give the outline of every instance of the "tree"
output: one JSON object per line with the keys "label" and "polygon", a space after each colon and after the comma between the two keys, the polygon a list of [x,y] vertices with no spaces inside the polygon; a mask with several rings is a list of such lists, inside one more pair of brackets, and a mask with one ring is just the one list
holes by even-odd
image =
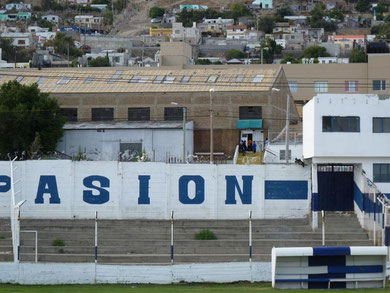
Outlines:
{"label": "tree", "polygon": [[113,4],[115,11],[116,9],[119,13],[120,12],[127,7],[128,1],[126,0],[115,0],[117,1],[111,0],[115,2]]}
{"label": "tree", "polygon": [[248,56],[245,53],[240,50],[233,49],[225,51],[224,55],[227,60],[236,59],[240,59],[245,58]]}
{"label": "tree", "polygon": [[231,15],[231,19],[232,18],[236,20],[240,17],[243,16],[248,16],[252,15],[252,13],[250,9],[245,5],[242,3],[233,3],[230,8]]}
{"label": "tree", "polygon": [[374,34],[376,34],[376,38],[379,39],[383,39],[387,40],[390,39],[390,23],[385,23],[387,24],[383,24],[372,27],[371,32]]}
{"label": "tree", "polygon": [[266,33],[272,33],[275,23],[274,18],[270,16],[260,17],[258,24],[258,30],[262,31]]}
{"label": "tree", "polygon": [[75,46],[72,37],[68,36],[61,32],[57,32],[55,39],[47,42],[45,43],[45,47],[52,46],[55,48],[56,53],[64,55],[68,55],[68,48],[69,50],[69,55],[72,57],[77,57],[81,56],[83,52]]}
{"label": "tree", "polygon": [[112,25],[113,23],[113,12],[110,10],[108,10],[104,12],[104,21],[105,25]]}
{"label": "tree", "polygon": [[154,18],[160,17],[164,15],[165,11],[165,10],[159,7],[155,6],[153,6],[149,11],[149,17],[153,19]]}
{"label": "tree", "polygon": [[49,28],[49,31],[52,31],[53,23],[50,22],[46,20],[41,18],[41,19],[38,20],[37,23],[38,26],[44,28]]}
{"label": "tree", "polygon": [[366,63],[366,56],[364,51],[362,50],[353,50],[350,55],[349,58],[349,62],[352,63]]}
{"label": "tree", "polygon": [[[66,119],[62,115],[58,115],[59,105],[55,98],[49,97],[49,93],[41,93],[37,84],[29,85],[22,85],[15,81],[11,81],[2,85],[0,89],[0,157],[7,160],[7,154],[15,154],[20,156],[23,152],[28,154],[32,150],[38,149],[44,154],[54,151],[59,140],[63,134],[63,126]],[[38,148],[37,144],[41,145]]]}
{"label": "tree", "polygon": [[358,0],[357,4],[356,4],[355,8],[357,11],[362,13],[368,11],[370,7],[370,0]]}
{"label": "tree", "polygon": [[311,46],[305,49],[301,55],[300,58],[311,58],[326,57],[330,56],[325,47],[318,46],[314,45],[316,46]]}
{"label": "tree", "polygon": [[108,56],[104,56],[106,57],[98,57],[94,59],[90,60],[88,65],[91,67],[107,67],[111,66]]}
{"label": "tree", "polygon": [[208,59],[196,59],[195,61],[195,65],[209,65],[213,63]]}
{"label": "tree", "polygon": [[14,62],[15,60],[16,47],[12,45],[13,41],[14,40],[7,38],[0,38],[0,48],[2,48],[2,59],[7,61],[8,62]]}
{"label": "tree", "polygon": [[297,64],[300,62],[293,57],[289,55],[287,56],[283,59],[282,58],[281,64],[285,64],[289,63],[293,64]]}
{"label": "tree", "polygon": [[314,8],[310,13],[310,17],[308,18],[308,22],[311,28],[319,28],[323,27],[325,31],[332,32],[330,31],[334,31],[338,28],[337,27],[336,23],[333,21],[326,20],[323,18],[327,16],[332,17],[330,11],[330,13],[328,12],[323,4],[317,4]]}
{"label": "tree", "polygon": [[261,42],[261,48],[263,48],[263,59],[267,62],[265,63],[271,64],[273,61],[275,55],[280,55],[282,51],[283,48],[279,45],[276,44],[275,40],[268,38],[266,40]]}
{"label": "tree", "polygon": [[275,15],[274,13],[274,18],[276,22],[288,22],[288,20],[284,19],[284,16],[290,16],[294,15],[293,11],[292,10],[289,6],[282,6],[282,7],[277,9]]}

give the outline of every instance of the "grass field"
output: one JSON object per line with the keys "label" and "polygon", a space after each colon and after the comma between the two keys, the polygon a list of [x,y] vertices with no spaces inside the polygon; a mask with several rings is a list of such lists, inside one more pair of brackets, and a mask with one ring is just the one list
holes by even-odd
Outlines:
{"label": "grass field", "polygon": [[[24,286],[18,285],[0,284],[0,292],[3,293],[79,293],[125,293],[129,292],[152,293],[174,293],[178,292],[189,293],[207,293],[216,292],[231,293],[260,292],[264,293],[269,292],[282,292],[291,293],[304,292],[309,293],[320,292],[324,293],[324,290],[290,290],[284,291],[271,289],[271,283],[257,283],[253,284],[247,283],[238,283],[236,284],[189,284],[167,285],[78,285],[44,286]],[[390,289],[373,289],[371,290],[365,289],[360,290],[360,292],[390,292]],[[331,290],[332,293],[341,292],[351,292],[351,290]]]}

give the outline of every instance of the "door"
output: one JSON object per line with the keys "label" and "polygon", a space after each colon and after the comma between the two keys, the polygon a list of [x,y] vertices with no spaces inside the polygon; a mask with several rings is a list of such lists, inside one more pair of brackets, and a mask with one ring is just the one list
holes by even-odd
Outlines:
{"label": "door", "polygon": [[241,133],[240,138],[240,142],[243,141],[244,141],[246,146],[248,146],[248,141],[251,140],[253,141],[253,131],[251,130],[242,130]]}
{"label": "door", "polygon": [[318,209],[326,211],[352,211],[354,207],[353,206],[353,166],[347,165],[319,165],[317,170],[318,184]]}

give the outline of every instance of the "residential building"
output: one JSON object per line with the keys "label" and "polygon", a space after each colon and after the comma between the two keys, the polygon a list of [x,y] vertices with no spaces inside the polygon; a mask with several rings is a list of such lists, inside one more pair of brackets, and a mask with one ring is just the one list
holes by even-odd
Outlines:
{"label": "residential building", "polygon": [[[0,82],[2,84],[17,77],[24,84],[38,83],[41,91],[46,92],[57,99],[65,114],[71,119],[79,121],[133,121],[135,108],[145,114],[145,120],[168,121],[183,121],[183,107],[187,107],[187,121],[194,121],[194,153],[210,153],[210,100],[212,113],[214,114],[213,132],[214,140],[214,152],[232,156],[241,139],[250,139],[258,141],[261,146],[267,137],[267,133],[279,133],[285,125],[288,88],[284,86],[287,82],[282,68],[242,65],[241,67],[223,66],[207,67],[203,66],[144,68],[71,68],[37,70],[1,71],[3,78]],[[298,114],[291,98],[290,103],[290,120],[292,124],[298,122]],[[272,91],[273,87],[280,91]],[[182,141],[175,141],[177,145]]]}
{"label": "residential building", "polygon": [[172,28],[168,28],[154,27],[153,26],[149,28],[149,35],[152,37],[156,37],[160,36],[165,37],[165,40],[167,40],[171,37],[173,30]]}
{"label": "residential building", "polygon": [[32,6],[33,5],[26,3],[22,3],[22,2],[20,3],[9,3],[5,5],[5,9],[8,10],[14,10],[18,11],[25,10],[31,10]]}
{"label": "residential building", "polygon": [[228,40],[231,39],[245,40],[247,37],[247,26],[245,25],[234,25],[232,26],[228,26],[227,28],[227,32],[226,37]]}
{"label": "residential building", "polygon": [[109,52],[91,53],[88,53],[79,58],[79,62],[82,66],[87,67],[90,60],[95,59],[99,57],[104,57],[108,56],[111,66],[115,67],[118,66],[128,66],[128,60],[130,59],[130,55],[127,53],[121,53],[113,51]]}
{"label": "residential building", "polygon": [[298,27],[296,31],[301,34],[303,35],[304,39],[308,42],[310,42],[321,43],[324,36],[324,28],[316,28],[302,27]]}
{"label": "residential building", "polygon": [[170,39],[175,42],[175,41],[184,42],[188,43],[192,45],[196,45],[200,43],[201,37],[200,30],[196,27],[196,23],[194,22],[192,27],[186,28],[188,27],[184,27],[182,23],[174,23],[172,26],[172,33]]}
{"label": "residential building", "polygon": [[365,42],[365,36],[363,35],[330,35],[329,38],[330,41],[336,44],[339,44],[342,51],[349,51],[354,49],[361,48],[364,46]]}
{"label": "residential building", "polygon": [[92,26],[101,25],[99,24],[103,23],[103,17],[90,15],[79,15],[75,16],[75,24],[88,27],[89,28],[91,28]]}
{"label": "residential building", "polygon": [[190,4],[183,4],[179,6],[180,11],[181,10],[183,9],[192,10],[207,10],[208,8],[209,7],[204,5]]}
{"label": "residential building", "polygon": [[32,37],[30,33],[1,33],[1,37],[5,38],[9,38],[13,40],[13,42],[12,44],[17,47],[23,48],[27,48],[31,46],[32,42]]}
{"label": "residential building", "polygon": [[218,36],[226,35],[227,26],[235,25],[234,24],[234,19],[225,19],[219,18],[217,19],[204,19],[202,23],[197,23],[197,27],[201,32],[203,34],[210,34],[210,33],[215,35]]}
{"label": "residential building", "polygon": [[49,30],[49,28],[42,28],[38,26],[28,26],[28,32],[32,33],[43,32],[48,32]]}
{"label": "residential building", "polygon": [[288,22],[278,22],[280,23],[276,23],[273,29],[273,34],[281,34],[292,33],[297,31],[297,27],[295,26],[290,25]]}
{"label": "residential building", "polygon": [[42,16],[42,20],[43,19],[52,23],[53,23],[57,24],[61,22],[61,18],[57,15],[53,15],[49,14],[51,15],[46,15]]}
{"label": "residential building", "polygon": [[258,6],[261,9],[273,9],[273,0],[256,0],[252,2],[252,5]]}

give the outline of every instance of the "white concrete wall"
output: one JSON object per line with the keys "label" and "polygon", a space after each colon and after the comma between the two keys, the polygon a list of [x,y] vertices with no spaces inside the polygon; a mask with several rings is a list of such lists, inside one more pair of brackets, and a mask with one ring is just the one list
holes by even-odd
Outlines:
{"label": "white concrete wall", "polygon": [[315,131],[315,124],[316,120],[315,119],[314,104],[316,100],[317,99],[311,99],[303,108],[303,157],[306,158],[310,158],[314,156],[314,147],[315,143],[314,139]]}
{"label": "white concrete wall", "polygon": [[[304,154],[305,158],[316,157],[390,157],[388,145],[390,141],[390,133],[373,133],[373,117],[390,117],[390,99],[381,99],[376,95],[348,94],[319,94],[304,106],[303,116],[304,130]],[[322,132],[322,116],[360,116],[360,132]],[[311,117],[314,110],[314,124]],[[314,154],[311,146],[314,142]],[[307,142],[308,149],[305,147]]]}
{"label": "white concrete wall", "polygon": [[[15,191],[21,191],[17,196],[16,201],[27,200],[21,209],[21,217],[26,218],[61,218],[65,219],[82,218],[93,218],[95,211],[99,211],[99,217],[107,219],[169,219],[171,210],[175,210],[175,219],[247,219],[249,210],[253,211],[253,218],[278,218],[305,217],[310,211],[311,188],[310,183],[310,168],[296,165],[263,165],[259,166],[184,164],[113,162],[109,161],[91,162],[86,161],[78,162],[54,161],[26,161],[16,162],[15,180],[21,180],[15,187]],[[265,180],[292,182],[299,181],[307,182],[307,195],[300,199],[289,197],[289,191],[276,192],[280,198],[265,199]],[[10,176],[10,162],[0,162],[0,217],[9,217],[11,194],[10,190],[1,192],[1,177]],[[83,182],[88,176],[104,176],[110,185],[102,186],[101,191]],[[196,195],[195,182],[190,180],[187,184],[178,184],[187,176],[194,176],[204,183],[204,191],[198,186],[200,191]],[[225,176],[234,176],[239,186],[229,193]],[[249,202],[241,198],[239,193],[244,190],[242,181],[246,178],[251,178],[252,186],[246,183]],[[149,186],[140,184],[139,176],[150,176]],[[182,191],[183,197],[179,196],[179,186],[188,186],[188,192]],[[149,203],[138,200],[144,198],[139,194],[149,194]],[[83,196],[91,192],[92,203]],[[54,202],[56,190],[61,203]],[[101,181],[94,181],[93,186],[101,187]],[[51,176],[51,182],[45,182],[45,176]],[[43,198],[43,203],[39,202],[39,198]],[[103,199],[108,192],[108,198]]]}
{"label": "white concrete wall", "polygon": [[258,282],[271,281],[271,263],[267,262],[238,262],[236,263],[194,264],[172,265],[115,265],[59,263],[0,263],[0,283],[25,284],[35,285],[40,284],[44,285],[53,284],[102,284],[106,283],[115,284],[147,284],[151,283],[158,284],[166,284],[184,282],[194,282],[201,283],[205,282],[222,283],[245,281]]}
{"label": "white concrete wall", "polygon": [[[58,151],[64,152],[68,155],[73,156],[78,153],[79,147],[86,152],[88,158],[94,160],[110,160],[114,161],[118,160],[120,149],[120,143],[142,143],[142,150],[143,148],[152,160],[154,157],[156,162],[166,162],[168,154],[172,157],[182,158],[182,149],[183,133],[182,129],[166,129],[162,130],[156,129],[106,129],[100,132],[91,129],[83,130],[78,129],[72,130],[65,129],[63,137],[57,146]],[[186,151],[187,155],[193,155],[193,129],[186,129]]]}

